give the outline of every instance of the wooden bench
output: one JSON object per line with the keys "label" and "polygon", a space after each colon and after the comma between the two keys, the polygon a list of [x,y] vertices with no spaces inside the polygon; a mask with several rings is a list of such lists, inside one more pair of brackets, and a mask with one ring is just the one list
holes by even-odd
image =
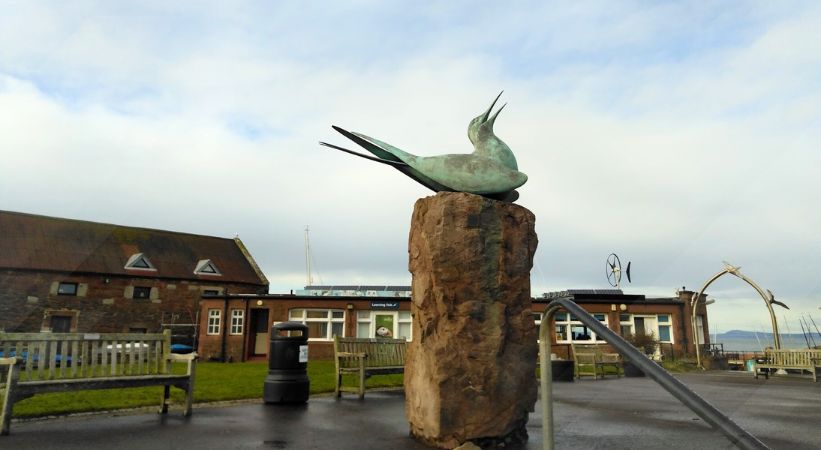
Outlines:
{"label": "wooden bench", "polygon": [[591,375],[594,379],[598,379],[599,373],[603,379],[606,374],[606,367],[612,367],[615,369],[617,377],[620,377],[623,372],[623,361],[620,354],[616,353],[604,353],[600,345],[588,344],[573,344],[572,348],[575,372],[576,379],[580,379],[584,375]]}
{"label": "wooden bench", "polygon": [[[162,334],[16,333],[0,333],[0,425],[0,434],[8,435],[14,403],[40,393],[83,390],[154,386],[163,386],[159,412],[167,413],[170,388],[174,386],[186,392],[184,415],[191,415],[197,354],[177,355],[170,352],[170,330]],[[183,362],[187,364],[185,374],[175,374],[171,371],[173,362]]]}
{"label": "wooden bench", "polygon": [[770,369],[781,369],[806,370],[812,373],[814,383],[817,379],[818,368],[821,367],[821,350],[815,349],[789,350],[784,350],[766,349],[764,353],[764,361],[755,363],[753,371],[756,379],[758,378],[760,369],[768,380]]}
{"label": "wooden bench", "polygon": [[[360,338],[341,337],[337,336],[334,341],[336,380],[335,393],[338,398],[342,392],[357,392],[360,399],[364,398],[366,378],[374,375],[403,373],[406,353],[406,341],[402,339]],[[342,386],[342,375],[351,373],[357,373],[358,386],[352,387]]]}

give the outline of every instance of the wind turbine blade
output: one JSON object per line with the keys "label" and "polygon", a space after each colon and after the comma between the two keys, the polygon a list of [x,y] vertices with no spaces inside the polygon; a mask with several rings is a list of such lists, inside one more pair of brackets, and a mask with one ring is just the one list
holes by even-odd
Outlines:
{"label": "wind turbine blade", "polygon": [[631,283],[631,261],[628,261],[628,264],[626,270],[626,274],[628,282]]}

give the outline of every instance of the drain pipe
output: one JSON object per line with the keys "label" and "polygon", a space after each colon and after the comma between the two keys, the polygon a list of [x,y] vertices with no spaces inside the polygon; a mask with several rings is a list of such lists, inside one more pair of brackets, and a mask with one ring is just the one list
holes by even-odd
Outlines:
{"label": "drain pipe", "polygon": [[743,449],[768,449],[768,447],[754,436],[742,428],[716,408],[635,348],[621,337],[605,326],[577,304],[569,299],[558,299],[551,302],[544,312],[540,326],[541,401],[542,405],[543,449],[550,450],[554,449],[554,438],[552,398],[552,369],[550,360],[551,342],[548,330],[557,310],[563,309],[575,316],[601,338],[615,348],[618,352],[640,368],[643,372],[714,428],[720,431],[734,444]]}

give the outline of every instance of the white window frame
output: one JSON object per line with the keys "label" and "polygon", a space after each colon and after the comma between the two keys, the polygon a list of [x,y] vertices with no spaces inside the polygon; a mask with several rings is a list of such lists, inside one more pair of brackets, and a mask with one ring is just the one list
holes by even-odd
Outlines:
{"label": "white window frame", "polygon": [[[400,336],[398,336],[400,324],[409,324],[409,332],[406,338],[407,341],[412,341],[413,335],[413,319],[410,311],[397,311],[397,314],[395,322],[397,330],[397,338],[403,338]],[[403,318],[403,314],[407,314],[407,316]]]}
{"label": "white window frame", "polygon": [[[580,320],[573,320],[573,316],[568,311],[559,311],[554,316],[554,329],[558,343],[602,344],[606,343],[606,341],[598,337],[596,333],[589,329],[591,339],[585,340],[574,340],[571,331],[573,326],[580,326],[587,327]],[[596,313],[589,313],[594,316],[603,316],[604,320],[598,319],[605,327],[608,327],[608,313]],[[559,339],[558,331],[560,326],[564,326],[565,328],[563,339]],[[560,317],[565,317],[565,320],[559,320]]]}
{"label": "white window frame", "polygon": [[[198,260],[193,273],[196,275],[221,276],[223,276],[212,260],[208,259]],[[207,270],[210,268],[212,270]]]}
{"label": "white window frame", "polygon": [[[124,268],[130,270],[157,271],[155,267],[147,257],[142,253],[136,253],[131,256],[127,261]],[[148,267],[137,267],[137,265],[141,263]]]}
{"label": "white window frame", "polygon": [[[323,338],[309,337],[307,341],[333,341],[333,324],[342,323],[342,330],[339,336],[345,336],[345,315],[346,311],[342,309],[312,308],[292,308],[288,313],[289,321],[298,322],[307,325],[310,323],[326,323],[326,336]],[[313,312],[324,311],[327,317],[321,318],[311,318],[307,317],[309,311]],[[342,317],[332,317],[335,312],[342,313]],[[301,315],[294,314],[301,311]]]}
{"label": "white window frame", "polygon": [[229,333],[231,335],[242,335],[244,330],[244,317],[245,313],[244,309],[231,309],[231,327]]}
{"label": "white window frame", "polygon": [[[675,341],[672,314],[668,313],[663,313],[659,314],[629,314],[629,320],[627,321],[620,320],[620,325],[630,325],[632,333],[636,333],[635,316],[644,317],[655,317],[656,329],[654,330],[655,337],[658,338],[660,343],[675,343]],[[660,332],[661,327],[669,327],[669,332],[670,340],[662,340]],[[659,316],[667,316],[668,320],[665,322],[661,322]],[[623,330],[621,335],[624,335]]]}
{"label": "white window frame", "polygon": [[[58,283],[57,295],[64,296],[77,296],[79,289],[79,283],[75,282],[68,282],[62,281]],[[64,288],[70,286],[73,288],[67,293]]]}
{"label": "white window frame", "polygon": [[[383,315],[393,314],[394,318],[395,332],[399,333],[400,324],[406,324],[410,325],[408,335],[405,339],[409,342],[413,340],[413,318],[410,311],[398,310],[361,310],[357,312],[357,337],[361,337],[363,333],[368,338],[374,338],[374,331],[372,328],[376,314]],[[395,337],[401,339],[401,335]],[[365,329],[365,333],[361,332]]]}
{"label": "white window frame", "polygon": [[[635,324],[633,320],[633,314],[621,313],[620,314],[619,318],[620,322],[620,332],[622,337],[626,337],[624,331],[624,326],[626,325],[630,326],[631,331],[627,334],[632,335],[635,331]],[[628,320],[622,320],[621,315],[628,315]]]}
{"label": "white window frame", "polygon": [[222,311],[219,309],[208,309],[208,315],[207,330],[206,335],[219,335],[221,330],[221,315]]}
{"label": "white window frame", "polygon": [[[674,332],[673,325],[672,314],[656,314],[657,322],[657,337],[659,338],[659,342],[664,343],[674,343]],[[660,331],[663,326],[669,328],[669,340],[662,340]],[[665,322],[661,322],[660,316],[667,316],[668,320]]]}
{"label": "white window frame", "polygon": [[372,333],[371,326],[374,320],[373,315],[373,311],[369,310],[361,310],[357,312],[357,337],[363,337],[362,334],[364,334],[366,338],[372,337]]}

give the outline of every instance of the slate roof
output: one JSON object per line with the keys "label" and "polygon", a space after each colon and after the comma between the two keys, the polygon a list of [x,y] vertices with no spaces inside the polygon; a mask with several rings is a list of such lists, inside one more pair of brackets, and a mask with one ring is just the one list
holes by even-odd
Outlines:
{"label": "slate roof", "polygon": [[[58,271],[72,273],[89,273],[189,280],[206,280],[267,286],[268,282],[239,239],[222,238],[182,233],[4,211],[0,211],[0,268],[11,269]],[[125,269],[126,262],[136,253],[141,253],[150,260],[156,271]],[[222,275],[194,274],[197,262],[209,258]]]}

